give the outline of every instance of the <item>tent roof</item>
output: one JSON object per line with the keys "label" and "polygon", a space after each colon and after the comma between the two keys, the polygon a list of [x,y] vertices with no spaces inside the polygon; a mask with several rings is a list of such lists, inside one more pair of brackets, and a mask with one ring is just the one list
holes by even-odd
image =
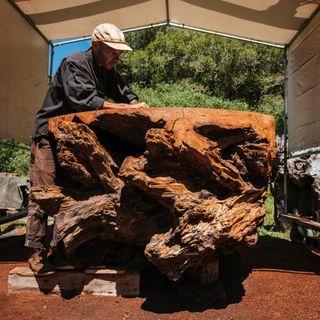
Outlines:
{"label": "tent roof", "polygon": [[35,26],[48,41],[53,40],[85,36],[90,35],[95,26],[104,22],[110,22],[125,30],[162,23],[172,23],[176,25],[183,25],[243,38],[284,45],[289,43],[306,22],[319,7],[319,0],[178,0],[120,0],[114,1],[98,0],[7,0],[20,9],[21,13],[27,16],[29,22]]}

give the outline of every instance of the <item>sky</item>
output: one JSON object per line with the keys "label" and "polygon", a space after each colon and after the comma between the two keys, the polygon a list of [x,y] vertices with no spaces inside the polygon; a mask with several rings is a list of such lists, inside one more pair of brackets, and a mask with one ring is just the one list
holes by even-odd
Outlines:
{"label": "sky", "polygon": [[[87,50],[90,46],[91,45],[90,40],[83,40],[83,41],[57,46],[54,47],[53,71],[53,75],[55,75],[56,71],[60,64],[63,58],[67,56],[72,53],[79,51],[83,51]],[[53,42],[55,44],[60,43],[64,41],[73,40],[71,39],[65,39],[61,40],[57,40]],[[49,56],[48,75],[50,71],[50,59],[51,53],[49,50]]]}

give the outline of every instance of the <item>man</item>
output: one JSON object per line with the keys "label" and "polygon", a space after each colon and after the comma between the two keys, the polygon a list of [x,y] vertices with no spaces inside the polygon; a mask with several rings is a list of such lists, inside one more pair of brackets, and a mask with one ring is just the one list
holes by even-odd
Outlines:
{"label": "man", "polygon": [[[92,36],[92,47],[87,51],[73,54],[63,60],[49,89],[42,105],[36,116],[32,139],[31,157],[29,171],[31,186],[49,185],[54,183],[56,178],[56,163],[52,150],[54,142],[48,131],[48,119],[55,116],[82,111],[95,110],[111,108],[147,108],[146,103],[139,103],[138,98],[124,82],[119,74],[115,71],[114,67],[119,61],[120,56],[123,51],[132,51],[125,41],[123,32],[114,25],[105,23],[97,26],[94,30]],[[25,246],[33,249],[33,253],[29,259],[29,265],[35,274],[48,274],[53,272],[54,267],[47,258],[47,250],[44,243],[46,235],[48,214],[42,210],[39,205],[30,199],[29,203]],[[105,97],[111,98],[116,103],[105,102]]]}

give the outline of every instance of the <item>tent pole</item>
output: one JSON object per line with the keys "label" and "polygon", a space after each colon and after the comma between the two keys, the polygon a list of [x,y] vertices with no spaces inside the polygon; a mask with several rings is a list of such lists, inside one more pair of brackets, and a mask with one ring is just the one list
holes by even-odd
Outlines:
{"label": "tent pole", "polygon": [[169,26],[177,27],[179,28],[197,31],[215,35],[233,39],[240,40],[253,43],[265,45],[273,47],[282,48],[282,50],[285,46],[285,45],[268,42],[256,40],[232,35],[226,34],[220,32],[207,30],[206,29],[202,29],[174,22],[169,22]]}
{"label": "tent pole", "polygon": [[50,63],[49,80],[49,86],[51,85],[52,81],[53,72],[53,68],[54,52],[54,46],[51,41],[49,45],[50,51]]}
{"label": "tent pole", "polygon": [[129,32],[143,30],[145,29],[158,27],[163,26],[167,26],[170,24],[167,22],[162,22],[158,23],[147,25],[142,26],[128,29],[124,29],[122,30],[124,33]]}
{"label": "tent pole", "polygon": [[[192,30],[206,33],[220,36],[248,42],[260,44],[283,49],[286,45],[267,42],[241,37],[226,34],[218,32],[201,29],[174,22],[166,21],[168,22],[162,22],[154,24],[146,25],[138,27],[128,29],[124,29],[122,30],[124,33],[142,30],[150,28],[158,27],[163,26],[169,26]],[[83,37],[71,40],[67,40],[62,42],[57,42],[51,45],[55,46],[59,46],[63,45],[82,41],[89,40],[91,39],[91,36],[83,36]]]}
{"label": "tent pole", "polygon": [[71,40],[67,40],[62,42],[53,43],[52,45],[53,47],[60,46],[68,44],[75,43],[87,40],[91,40],[91,36],[84,36],[84,37]]}
{"label": "tent pole", "polygon": [[308,156],[314,154],[320,154],[320,146],[316,147],[314,147],[297,151],[292,152],[288,153],[288,159],[299,157]]}
{"label": "tent pole", "polygon": [[[167,22],[163,22],[163,23],[152,24],[134,28],[121,30],[125,33],[142,30],[150,28],[153,28],[163,26],[167,26],[168,24]],[[60,42],[52,43],[52,46],[57,47],[55,46],[60,46],[73,43],[79,42],[87,40],[91,40],[91,36],[83,36],[83,37],[71,40],[68,40]]]}
{"label": "tent pole", "polygon": [[288,46],[286,46],[284,52],[284,64],[285,68],[284,73],[285,78],[284,81],[284,110],[285,108],[284,117],[284,191],[283,189],[284,195],[284,213],[287,214],[288,212],[288,184],[287,186],[288,180],[288,167],[287,163],[288,159],[288,126],[287,128],[288,120]]}
{"label": "tent pole", "polygon": [[170,13],[169,4],[169,0],[166,0],[166,21],[169,25],[170,19]]}

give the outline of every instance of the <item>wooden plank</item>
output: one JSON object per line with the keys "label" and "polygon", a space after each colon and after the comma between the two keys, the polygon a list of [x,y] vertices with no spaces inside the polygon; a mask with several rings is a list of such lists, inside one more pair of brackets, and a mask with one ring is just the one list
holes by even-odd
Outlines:
{"label": "wooden plank", "polygon": [[296,216],[292,214],[280,214],[280,217],[290,220],[291,220],[298,224],[309,227],[313,229],[318,230],[320,231],[320,223],[306,218],[300,216]]}
{"label": "wooden plank", "polygon": [[126,271],[114,269],[93,270],[97,273],[90,274],[78,271],[57,271],[53,274],[46,276],[35,276],[29,267],[17,267],[9,272],[8,283],[8,294],[29,292],[39,294],[43,293],[48,294],[57,294],[63,296],[73,294],[87,294],[103,296],[125,296],[130,297],[139,295],[140,283],[140,275],[139,271]]}
{"label": "wooden plank", "polygon": [[102,269],[88,268],[90,269],[86,269],[83,271],[87,274],[119,274],[117,275],[121,274],[121,275],[125,274],[126,270],[124,268],[114,269]]}
{"label": "wooden plank", "polygon": [[6,215],[2,217],[0,217],[0,225],[3,224],[16,220],[23,218],[27,216],[27,210],[20,210],[15,213],[11,213]]}

